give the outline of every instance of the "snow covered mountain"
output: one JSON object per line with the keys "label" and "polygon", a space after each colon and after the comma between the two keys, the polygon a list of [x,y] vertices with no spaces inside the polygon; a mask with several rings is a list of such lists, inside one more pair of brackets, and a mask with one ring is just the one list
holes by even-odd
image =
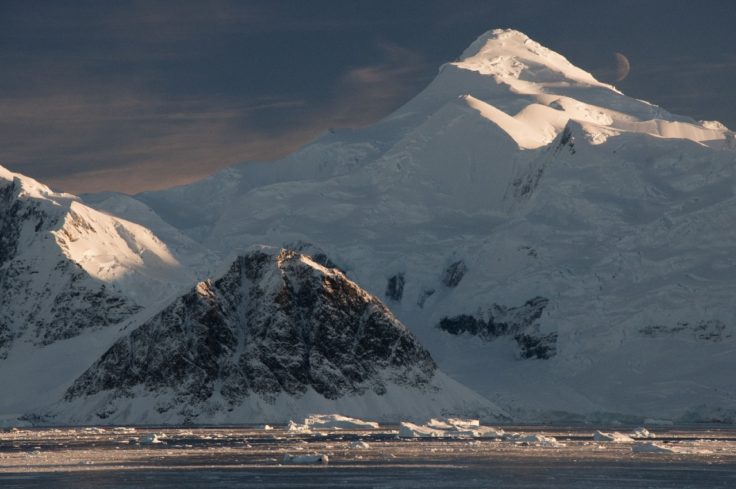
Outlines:
{"label": "snow covered mountain", "polygon": [[220,279],[203,281],[153,317],[115,342],[69,389],[51,421],[69,423],[276,422],[327,410],[388,420],[453,413],[481,413],[488,417],[503,417],[503,413],[491,403],[440,373],[429,354],[379,300],[366,293],[337,270],[325,268],[307,257],[291,251],[258,247],[237,258]]}
{"label": "snow covered mountain", "polygon": [[173,292],[175,288],[192,280],[191,275],[150,231],[138,225],[105,215],[86,206],[72,195],[55,193],[33,180],[0,168],[0,356],[5,357],[13,341],[20,339],[42,345],[74,336],[87,329],[103,327],[121,322],[132,314]]}
{"label": "snow covered mountain", "polygon": [[[0,167],[0,389],[4,394],[0,402],[0,414],[17,413],[34,405],[33,399],[54,390],[55,368],[65,369],[52,358],[57,345],[82,336],[102,334],[145,312],[146,308],[162,300],[169,300],[182,287],[191,283],[194,277],[150,231],[137,224],[106,215],[88,207],[72,195],[56,193],[38,182]],[[70,355],[82,358],[95,352],[94,345],[87,345],[87,351]]]}
{"label": "snow covered mountain", "polygon": [[[731,299],[736,292],[733,218],[736,214],[736,142],[733,132],[715,121],[695,121],[622,94],[516,30],[494,30],[480,36],[457,61],[442,66],[435,80],[410,102],[371,128],[331,131],[281,161],[238,165],[191,185],[133,196],[107,194],[78,197],[54,192],[32,180],[0,168],[0,392],[0,420],[26,412],[44,413],[50,401],[65,398],[52,408],[53,422],[229,422],[279,419],[327,410],[386,419],[454,411],[499,416],[499,406],[523,421],[672,419],[736,421],[736,383],[733,379],[736,307]],[[217,276],[180,295],[204,276]]]}
{"label": "snow covered mountain", "polygon": [[481,36],[456,61],[442,66],[435,80],[415,98],[380,123],[365,129],[331,131],[282,161],[238,165],[192,185],[135,196],[165,222],[223,259],[253,244],[284,245],[328,258],[362,287],[382,298],[428,349],[444,371],[523,418],[596,417],[650,417],[727,419],[736,413],[736,383],[732,380],[736,281],[733,256],[736,174],[735,134],[718,122],[698,122],[625,95],[515,30],[493,30]]}

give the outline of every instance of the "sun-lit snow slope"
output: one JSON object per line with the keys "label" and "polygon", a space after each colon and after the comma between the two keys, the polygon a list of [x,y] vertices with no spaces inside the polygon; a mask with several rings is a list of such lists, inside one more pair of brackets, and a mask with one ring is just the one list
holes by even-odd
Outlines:
{"label": "sun-lit snow slope", "polygon": [[429,354],[378,299],[366,293],[337,270],[325,268],[307,257],[290,251],[257,247],[238,257],[220,278],[202,282],[141,325],[120,339],[73,383],[49,420],[54,423],[282,422],[314,412],[335,412],[394,420],[405,416],[422,417],[453,413],[503,417],[502,412],[491,403],[441,374]]}
{"label": "sun-lit snow slope", "polygon": [[736,382],[732,377],[736,283],[733,255],[736,175],[735,134],[716,122],[698,122],[620,93],[517,31],[496,31],[485,33],[454,63],[444,64],[435,80],[420,94],[389,117],[368,129],[329,133],[280,162],[236,166],[193,185],[137,196],[171,225],[223,256],[253,243],[289,246],[330,260],[371,293],[388,298],[390,307],[427,347],[443,370],[480,392],[527,416],[538,418],[561,412],[600,416],[692,416],[736,409]]}
{"label": "sun-lit snow slope", "polygon": [[169,252],[174,255],[179,262],[193,271],[197,277],[204,277],[218,262],[217,255],[173,226],[162,220],[160,216],[149,207],[139,200],[127,195],[113,192],[103,192],[105,193],[89,194],[80,196],[84,203],[95,209],[114,216],[124,216],[128,219],[150,230],[155,229],[157,238],[166,243]]}
{"label": "sun-lit snow slope", "polygon": [[118,323],[140,309],[166,297],[191,279],[191,273],[181,266],[163,243],[142,226],[103,214],[84,205],[74,196],[55,192],[33,180],[0,167],[0,339],[0,355],[5,358],[14,341],[26,340],[40,346],[74,336],[89,328],[99,328]]}

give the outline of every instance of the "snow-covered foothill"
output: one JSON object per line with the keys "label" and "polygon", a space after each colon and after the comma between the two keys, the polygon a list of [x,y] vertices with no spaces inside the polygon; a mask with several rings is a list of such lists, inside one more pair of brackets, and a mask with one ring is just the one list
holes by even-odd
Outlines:
{"label": "snow-covered foothill", "polygon": [[606,442],[621,443],[632,442],[633,440],[631,436],[618,432],[606,432],[596,431],[593,436],[594,441],[601,442]]}

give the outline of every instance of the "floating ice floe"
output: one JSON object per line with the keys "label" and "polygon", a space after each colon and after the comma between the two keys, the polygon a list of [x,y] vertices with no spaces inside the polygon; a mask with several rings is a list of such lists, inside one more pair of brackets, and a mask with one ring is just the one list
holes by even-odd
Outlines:
{"label": "floating ice floe", "polygon": [[356,440],[358,441],[353,441],[349,443],[348,447],[352,449],[365,449],[370,448],[369,444],[361,440]]}
{"label": "floating ice floe", "polygon": [[541,446],[546,447],[563,447],[565,445],[557,441],[555,437],[541,435],[536,433],[524,434],[517,434],[513,433],[505,436],[504,439],[511,442]]}
{"label": "floating ice floe", "polygon": [[284,464],[327,464],[329,461],[329,457],[325,454],[294,455],[288,454],[284,454],[283,461]]}
{"label": "floating ice floe", "polygon": [[656,435],[648,430],[644,427],[640,427],[633,430],[629,437],[636,439],[651,439],[656,438]]}
{"label": "floating ice floe", "polygon": [[274,429],[273,426],[266,424],[264,425],[263,425],[262,429],[266,431],[269,431]]}
{"label": "floating ice floe", "polygon": [[144,445],[157,444],[164,443],[161,438],[165,438],[165,435],[161,435],[154,433],[143,435],[139,440],[139,444]]}
{"label": "floating ice floe", "polygon": [[311,430],[309,426],[305,424],[299,424],[291,420],[290,420],[287,426],[287,431],[293,433],[311,433]]}
{"label": "floating ice floe", "polygon": [[438,419],[434,418],[423,425],[420,425],[408,422],[401,422],[399,432],[399,437],[404,438],[488,438],[496,439],[504,435],[503,430],[491,427],[480,426],[479,420],[474,420],[455,418]]}
{"label": "floating ice floe", "polygon": [[432,428],[447,430],[448,429],[475,429],[480,428],[479,420],[475,419],[449,418],[432,418],[426,425]]}
{"label": "floating ice floe", "polygon": [[619,432],[605,433],[600,431],[596,431],[593,436],[593,439],[598,442],[605,442],[622,443],[631,442],[634,440],[629,436]]}
{"label": "floating ice floe", "polygon": [[311,415],[304,420],[304,424],[312,429],[340,429],[353,430],[374,429],[379,428],[379,423],[348,417],[337,414],[317,414]]}
{"label": "floating ice floe", "polygon": [[440,437],[447,436],[446,431],[408,422],[400,422],[399,437],[404,438],[419,438]]}
{"label": "floating ice floe", "polygon": [[290,420],[287,430],[293,433],[312,433],[312,430],[362,430],[379,428],[379,424],[375,422],[352,418],[336,414],[318,414],[311,415],[304,419],[304,424],[299,424]]}

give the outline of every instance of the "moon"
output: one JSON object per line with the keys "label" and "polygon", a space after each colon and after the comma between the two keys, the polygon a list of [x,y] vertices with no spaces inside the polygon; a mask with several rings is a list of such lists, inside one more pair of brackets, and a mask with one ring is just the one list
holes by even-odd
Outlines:
{"label": "moon", "polygon": [[623,54],[619,52],[615,52],[614,55],[616,63],[616,77],[615,81],[619,82],[625,79],[629,74],[631,67],[630,63],[627,57]]}

